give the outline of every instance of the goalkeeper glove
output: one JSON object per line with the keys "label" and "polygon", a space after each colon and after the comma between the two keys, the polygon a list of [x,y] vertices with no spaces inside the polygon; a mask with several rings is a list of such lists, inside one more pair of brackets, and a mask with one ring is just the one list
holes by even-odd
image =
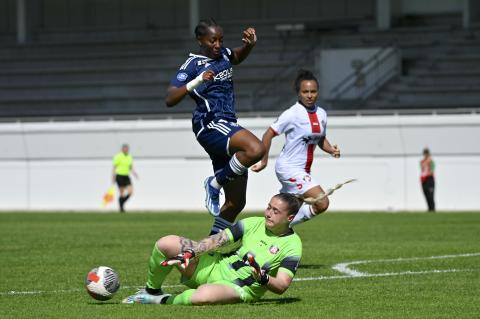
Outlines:
{"label": "goalkeeper glove", "polygon": [[270,278],[266,271],[265,270],[260,268],[259,264],[255,261],[255,259],[253,255],[249,253],[248,255],[247,253],[247,261],[251,268],[253,273],[253,275],[256,281],[262,285],[266,285],[269,282]]}
{"label": "goalkeeper glove", "polygon": [[194,256],[195,258],[195,252],[192,250],[187,250],[171,258],[165,260],[160,264],[163,266],[168,266],[175,265],[179,264],[180,267],[184,269],[189,265],[190,261]]}

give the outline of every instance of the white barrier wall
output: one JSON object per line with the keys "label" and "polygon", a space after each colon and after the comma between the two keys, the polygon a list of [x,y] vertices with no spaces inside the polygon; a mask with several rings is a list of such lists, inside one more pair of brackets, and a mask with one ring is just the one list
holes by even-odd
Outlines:
{"label": "white barrier wall", "polygon": [[[0,173],[3,179],[0,195],[0,210],[100,210],[102,195],[110,185],[112,157],[124,142],[130,143],[134,165],[140,176],[138,181],[134,180],[135,194],[126,207],[132,210],[203,210],[203,179],[212,173],[209,158],[195,140],[188,120],[145,120],[141,121],[126,121],[0,124]],[[328,138],[342,149],[342,158],[334,159],[317,150],[311,173],[325,188],[350,178],[358,178],[359,182],[345,186],[331,197],[331,210],[424,210],[426,206],[419,182],[419,162],[423,148],[429,145],[437,166],[436,202],[439,210],[480,210],[480,191],[477,183],[480,179],[480,115],[439,115],[427,116],[330,117],[328,124]],[[280,189],[274,173],[274,162],[283,144],[284,136],[276,138],[273,142],[269,166],[260,174],[250,173],[247,198],[247,210],[261,210],[271,195]],[[274,119],[270,118],[241,119],[240,124],[250,129],[259,137]],[[117,209],[113,204],[107,209]]]}

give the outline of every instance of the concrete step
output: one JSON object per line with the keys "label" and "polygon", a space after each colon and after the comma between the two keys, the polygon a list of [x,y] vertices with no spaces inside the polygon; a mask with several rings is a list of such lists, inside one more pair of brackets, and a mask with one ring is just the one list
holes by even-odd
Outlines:
{"label": "concrete step", "polygon": [[373,100],[367,102],[365,106],[366,109],[389,109],[406,110],[413,109],[411,110],[420,109],[433,109],[446,108],[450,109],[459,108],[476,108],[480,107],[480,103],[477,101],[463,101],[460,103],[457,101],[442,100],[430,101],[432,100],[424,101],[390,101],[378,99]]}
{"label": "concrete step", "polygon": [[0,101],[5,102],[26,102],[30,101],[34,102],[41,101],[55,101],[59,100],[64,101],[76,101],[96,99],[107,99],[130,98],[136,97],[145,98],[153,98],[155,97],[163,99],[165,92],[164,90],[160,90],[155,86],[117,86],[115,87],[86,87],[57,89],[53,90],[49,89],[32,89],[0,90]]}
{"label": "concrete step", "polygon": [[418,91],[390,92],[381,92],[377,95],[377,99],[387,101],[397,102],[420,103],[428,102],[429,103],[446,103],[458,105],[470,104],[471,103],[476,103],[480,104],[480,91],[475,92],[470,90],[444,91],[427,91],[429,90],[422,91],[416,90]]}
{"label": "concrete step", "polygon": [[475,77],[480,75],[480,67],[475,66],[467,70],[439,70],[439,71],[422,68],[414,68],[410,70],[408,74],[411,76],[414,76],[418,78],[429,77],[456,77],[456,76],[460,77],[471,76]]}
{"label": "concrete step", "polygon": [[[159,63],[144,63],[139,65],[123,64],[118,63],[110,65],[93,65],[85,61],[81,61],[77,64],[64,66],[65,65],[49,66],[42,65],[35,67],[29,67],[28,65],[24,65],[20,68],[6,68],[0,69],[0,76],[5,75],[18,75],[23,74],[27,75],[42,74],[63,74],[86,73],[113,72],[131,71],[135,72],[135,70],[144,71],[149,71],[153,70],[160,71],[168,71],[172,73],[178,69],[178,65],[166,65]],[[252,59],[244,62],[241,66],[243,68],[262,68],[266,69],[271,68],[282,68],[290,65],[289,61],[277,61],[273,60],[265,61],[257,61]]]}
{"label": "concrete step", "polygon": [[4,87],[9,85],[20,86],[24,83],[28,85],[42,84],[55,83],[53,84],[62,83],[66,84],[85,83],[91,82],[94,83],[110,81],[116,82],[120,79],[147,81],[169,81],[171,77],[175,74],[175,70],[141,69],[110,69],[100,72],[95,69],[87,70],[77,70],[77,72],[53,72],[48,70],[32,71],[27,70],[20,74],[13,72],[9,74],[0,74],[0,86]]}
{"label": "concrete step", "polygon": [[99,99],[66,101],[39,101],[35,103],[22,102],[10,103],[0,102],[0,117],[17,117],[70,116],[111,115],[134,114],[150,114],[173,113],[181,113],[185,114],[189,113],[193,110],[191,105],[184,103],[173,108],[167,108],[161,100],[157,98],[148,97],[146,98],[133,97],[122,99]]}
{"label": "concrete step", "polygon": [[462,83],[453,80],[445,84],[439,83],[438,82],[433,85],[427,85],[427,83],[422,82],[418,81],[418,82],[413,81],[409,82],[404,80],[398,81],[393,82],[385,87],[383,91],[395,92],[400,94],[404,92],[429,92],[462,91],[474,91],[480,89],[480,76],[476,82],[470,81],[472,80]]}
{"label": "concrete step", "polygon": [[[185,114],[188,118],[195,107],[194,102],[189,99],[185,99],[174,107],[170,108],[166,107],[163,100],[160,96],[129,96],[113,98],[100,97],[96,98],[51,100],[47,99],[35,101],[24,100],[8,101],[0,100],[0,117],[43,117],[80,116],[105,115],[152,114]],[[278,99],[274,96],[270,96],[259,103],[254,103],[247,97],[239,94],[236,105],[236,111],[240,113],[245,113],[260,111],[276,111],[280,112],[295,102],[295,98],[290,97],[289,100],[285,99],[279,103]]]}
{"label": "concrete step", "polygon": [[480,73],[479,75],[453,76],[438,77],[433,75],[429,76],[418,77],[414,76],[405,78],[402,83],[411,87],[436,87],[453,86],[457,85],[466,86],[471,85],[476,86],[480,85]]}

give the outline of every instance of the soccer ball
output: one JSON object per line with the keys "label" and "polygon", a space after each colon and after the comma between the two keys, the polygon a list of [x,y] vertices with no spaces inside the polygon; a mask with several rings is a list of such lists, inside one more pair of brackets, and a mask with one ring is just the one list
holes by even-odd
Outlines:
{"label": "soccer ball", "polygon": [[115,293],[116,293],[120,286],[119,276],[112,268],[104,266],[100,266],[89,271],[85,279],[85,285],[86,289],[90,296],[97,300],[105,301],[112,298]]}

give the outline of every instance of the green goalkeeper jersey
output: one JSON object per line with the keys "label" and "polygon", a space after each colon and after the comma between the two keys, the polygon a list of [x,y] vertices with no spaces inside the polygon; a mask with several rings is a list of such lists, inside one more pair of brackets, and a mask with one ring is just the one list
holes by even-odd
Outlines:
{"label": "green goalkeeper jersey", "polygon": [[260,298],[266,291],[266,287],[261,285],[254,280],[251,269],[245,262],[247,253],[253,254],[255,259],[262,269],[266,270],[269,275],[276,276],[278,272],[286,272],[290,277],[294,277],[302,254],[302,245],[300,237],[291,230],[287,233],[281,236],[273,235],[265,226],[265,219],[262,217],[252,217],[241,220],[237,223],[226,230],[231,240],[240,244],[239,248],[234,252],[224,256],[218,262],[229,270],[232,283],[241,287],[247,288],[254,299]]}

